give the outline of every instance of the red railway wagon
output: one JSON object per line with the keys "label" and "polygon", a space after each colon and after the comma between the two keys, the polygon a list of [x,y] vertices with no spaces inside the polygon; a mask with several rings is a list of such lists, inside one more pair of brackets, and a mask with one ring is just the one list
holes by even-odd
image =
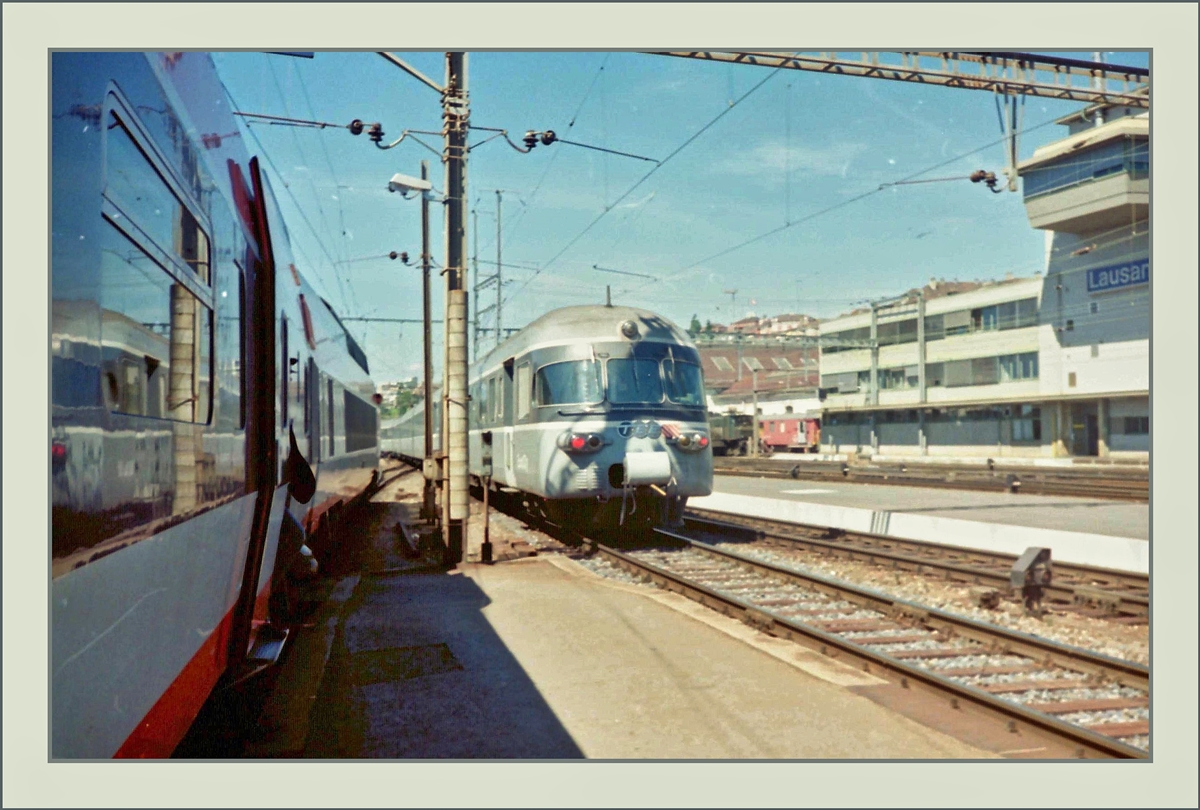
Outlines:
{"label": "red railway wagon", "polygon": [[820,419],[789,416],[760,418],[760,441],[764,448],[776,452],[818,452],[820,439]]}

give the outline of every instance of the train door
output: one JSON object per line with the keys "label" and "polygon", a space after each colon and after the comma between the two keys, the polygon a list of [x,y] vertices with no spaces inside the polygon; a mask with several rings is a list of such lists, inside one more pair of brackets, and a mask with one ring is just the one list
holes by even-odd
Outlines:
{"label": "train door", "polygon": [[499,422],[503,426],[501,432],[504,437],[504,459],[505,481],[511,485],[515,483],[513,451],[513,409],[512,405],[514,362],[512,357],[504,362],[503,373],[500,378],[500,394],[498,398],[500,406]]}

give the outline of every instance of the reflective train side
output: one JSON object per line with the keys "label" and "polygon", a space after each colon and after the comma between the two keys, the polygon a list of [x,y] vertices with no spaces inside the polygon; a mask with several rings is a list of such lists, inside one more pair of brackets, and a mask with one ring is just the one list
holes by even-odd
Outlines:
{"label": "reflective train side", "polygon": [[[576,306],[548,312],[471,366],[470,380],[470,474],[481,480],[489,458],[492,484],[529,494],[550,516],[622,523],[634,516],[655,523],[677,521],[688,498],[712,492],[712,459],[699,354],[686,334],[675,325],[648,311],[628,307]],[[382,449],[412,458],[423,457],[423,412],[418,406],[384,432]],[[440,438],[440,420],[434,412],[435,448]]]}
{"label": "reflective train side", "polygon": [[284,599],[289,570],[307,568],[300,545],[328,508],[364,490],[374,480],[378,457],[376,412],[365,357],[293,263],[283,222],[268,185],[242,142],[209,56],[202,53],[56,53],[52,55],[51,602],[51,755],[56,759],[170,755],[216,685],[254,670],[278,653],[290,618]]}

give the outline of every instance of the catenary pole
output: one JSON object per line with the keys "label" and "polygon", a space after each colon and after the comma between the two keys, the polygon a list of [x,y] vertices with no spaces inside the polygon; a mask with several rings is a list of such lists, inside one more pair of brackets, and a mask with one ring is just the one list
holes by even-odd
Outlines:
{"label": "catenary pole", "polygon": [[446,264],[444,272],[446,280],[446,359],[444,393],[446,474],[443,494],[446,541],[444,562],[449,566],[465,561],[469,503],[468,480],[468,439],[467,408],[468,404],[467,321],[468,294],[464,288],[466,241],[465,219],[467,140],[469,125],[469,107],[467,87],[467,54],[463,52],[447,52],[443,105],[444,159],[446,174]]}

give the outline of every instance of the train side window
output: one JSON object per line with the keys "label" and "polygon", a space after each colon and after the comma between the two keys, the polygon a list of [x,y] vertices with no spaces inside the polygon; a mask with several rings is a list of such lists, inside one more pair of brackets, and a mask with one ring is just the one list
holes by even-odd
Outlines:
{"label": "train side window", "polygon": [[110,104],[115,105],[108,113],[105,135],[104,195],[120,213],[108,210],[108,215],[117,220],[126,218],[162,251],[195,275],[198,281],[208,285],[210,278],[210,239],[179,191],[163,161],[159,159],[131,115],[125,112],[115,96],[110,96]]}
{"label": "train side window", "polygon": [[170,274],[165,267],[114,228],[105,228],[102,234],[101,265],[101,321],[102,389],[109,407],[113,412],[207,424],[211,414],[213,314],[210,308]]}
{"label": "train side window", "polygon": [[472,424],[476,426],[484,426],[486,422],[489,405],[487,401],[487,380],[482,378],[476,382],[473,397],[474,409],[474,415]]}

